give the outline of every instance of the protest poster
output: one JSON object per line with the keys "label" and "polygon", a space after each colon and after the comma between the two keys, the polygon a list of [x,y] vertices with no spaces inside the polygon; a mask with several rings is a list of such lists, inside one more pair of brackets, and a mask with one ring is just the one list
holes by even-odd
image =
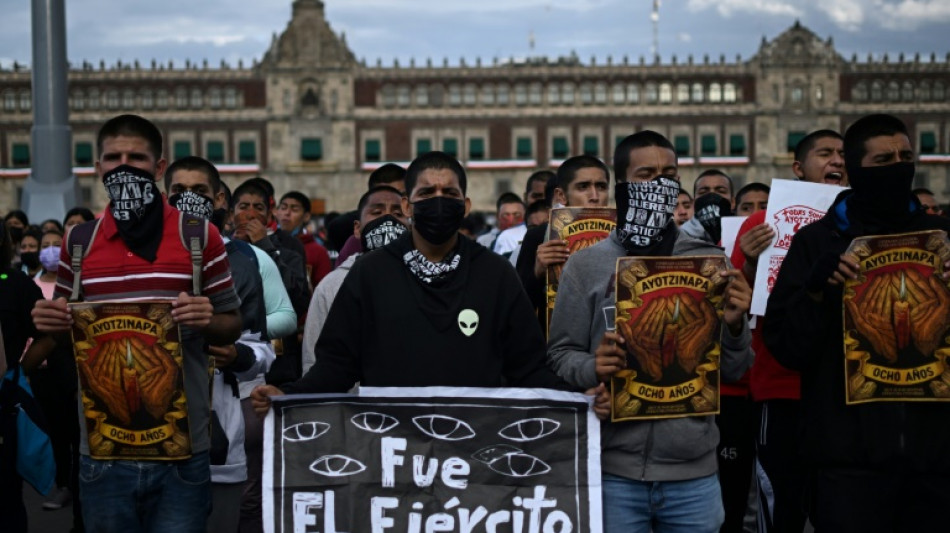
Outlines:
{"label": "protest poster", "polygon": [[770,224],[776,235],[775,240],[759,255],[750,314],[764,316],[768,299],[778,275],[782,263],[787,253],[794,235],[799,229],[822,218],[839,193],[847,189],[834,185],[780,179],[776,179],[772,182],[765,222]]}
{"label": "protest poster", "polygon": [[719,410],[719,378],[721,322],[724,290],[729,280],[718,275],[727,266],[724,256],[682,256],[678,257],[623,257],[618,259],[616,274],[616,330],[625,340],[627,367],[610,378],[612,401],[611,420],[616,421],[667,418],[716,414]]}
{"label": "protest poster", "polygon": [[535,389],[482,389],[431,387],[427,388],[363,388],[358,395],[299,395],[276,397],[265,422],[263,490],[264,524],[266,532],[412,532],[435,531],[476,532],[506,531],[524,533],[602,531],[599,424],[583,394]]}
{"label": "protest poster", "polygon": [[[588,207],[564,207],[551,210],[546,241],[553,240],[561,240],[566,241],[570,254],[591,246],[607,237],[616,225],[616,209],[610,208]],[[549,328],[557,293],[558,281],[564,264],[550,266],[547,271],[546,308],[546,322]]]}
{"label": "protest poster", "polygon": [[187,402],[183,382],[183,365],[179,327],[171,317],[171,302],[130,302],[71,303],[69,307],[74,321],[71,332],[80,385],[81,400],[88,437],[90,455],[97,459],[126,459],[179,460],[191,455],[191,439],[187,413]]}
{"label": "protest poster", "polygon": [[950,401],[950,369],[947,364],[950,353],[950,289],[941,276],[944,262],[950,259],[950,243],[945,232],[937,230],[893,235],[860,237],[853,240],[847,251],[859,266],[859,278],[846,280],[843,297],[843,308],[846,402],[852,404],[879,401]]}

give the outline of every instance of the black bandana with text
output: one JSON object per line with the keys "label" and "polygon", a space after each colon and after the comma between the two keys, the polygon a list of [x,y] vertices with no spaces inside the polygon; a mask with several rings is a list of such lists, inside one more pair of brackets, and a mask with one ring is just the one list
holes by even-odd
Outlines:
{"label": "black bandana with text", "polygon": [[128,165],[121,165],[103,175],[103,184],[111,201],[108,208],[115,221],[118,232],[131,252],[153,263],[163,234],[163,208],[160,194],[153,175],[147,171]]}
{"label": "black bandana with text", "polygon": [[360,232],[362,251],[366,252],[380,248],[388,244],[393,241],[408,230],[407,226],[391,215],[386,215],[367,222]]}
{"label": "black bandana with text", "polygon": [[461,257],[458,253],[445,257],[442,261],[435,263],[430,261],[421,253],[416,249],[412,249],[403,256],[404,262],[412,273],[421,281],[427,284],[444,280],[453,272],[458,269],[460,263]]}
{"label": "black bandana with text", "polygon": [[183,192],[169,196],[168,200],[170,205],[185,213],[191,214],[204,220],[212,220],[214,212],[214,205],[211,199],[207,197],[192,191],[185,191]]}
{"label": "black bandana with text", "polygon": [[666,229],[672,220],[680,189],[679,182],[669,177],[658,176],[652,180],[639,182],[626,182],[618,183],[615,188],[615,199],[617,207],[617,234],[625,249],[632,254],[643,255],[668,238]]}

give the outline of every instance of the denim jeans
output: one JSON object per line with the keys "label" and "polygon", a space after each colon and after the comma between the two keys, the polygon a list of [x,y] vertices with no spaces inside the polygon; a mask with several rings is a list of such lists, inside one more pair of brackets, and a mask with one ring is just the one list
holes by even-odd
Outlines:
{"label": "denim jeans", "polygon": [[86,531],[101,533],[204,532],[211,505],[211,490],[209,457],[207,451],[182,461],[100,461],[82,455],[79,476],[83,516]]}
{"label": "denim jeans", "polygon": [[604,514],[604,531],[610,533],[614,532],[635,533],[711,533],[718,532],[724,520],[724,513],[719,482],[716,474],[701,478],[683,481],[645,482],[604,474],[602,478]]}

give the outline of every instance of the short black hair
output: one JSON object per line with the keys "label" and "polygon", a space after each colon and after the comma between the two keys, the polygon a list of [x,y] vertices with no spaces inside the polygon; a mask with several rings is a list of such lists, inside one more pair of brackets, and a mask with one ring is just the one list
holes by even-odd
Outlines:
{"label": "short black hair", "polygon": [[311,212],[311,204],[310,199],[306,195],[299,191],[294,190],[286,193],[282,196],[279,203],[283,203],[285,199],[290,199],[294,200],[298,202],[302,205],[304,212],[309,213]]}
{"label": "short black hair", "polygon": [[42,233],[38,226],[28,226],[24,231],[20,243],[24,238],[30,237],[34,239],[39,243],[41,242],[42,238]]}
{"label": "short black hair", "polygon": [[726,178],[728,182],[730,195],[732,195],[734,190],[733,181],[731,177],[723,171],[719,169],[708,169],[699,174],[696,179],[694,183],[693,191],[694,196],[697,192],[699,183],[704,177],[711,176],[721,176]]}
{"label": "short black hair", "polygon": [[372,189],[381,185],[388,185],[398,181],[404,181],[406,178],[406,169],[394,163],[387,163],[374,170],[370,175],[367,184],[367,189]]}
{"label": "short black hair", "polygon": [[675,157],[676,152],[674,147],[668,139],[660,133],[650,130],[644,130],[625,137],[615,148],[613,158],[614,176],[616,181],[619,182],[625,178],[627,169],[630,163],[630,152],[635,149],[640,148],[654,146],[667,149],[673,152]]}
{"label": "short black hair", "polygon": [[843,140],[841,134],[833,130],[827,129],[821,129],[810,133],[801,139],[797,144],[794,151],[794,157],[795,161],[802,162],[806,159],[809,152],[811,151],[818,140],[829,137]]}
{"label": "short black hair", "polygon": [[361,215],[363,210],[369,202],[371,195],[382,192],[390,192],[398,196],[402,197],[403,193],[395,188],[388,185],[378,185],[362,195],[358,203],[357,210],[358,219]]}
{"label": "short black hair", "polygon": [[681,188],[678,195],[686,195],[689,199],[691,201],[693,200],[693,196],[685,190]]}
{"label": "short black hair", "polygon": [[214,194],[220,193],[221,183],[220,174],[214,164],[203,158],[196,156],[186,156],[175,161],[167,168],[164,177],[164,181],[166,192],[170,190],[174,173],[180,171],[193,171],[200,172],[208,178],[208,181]]}
{"label": "short black hair", "polygon": [[[603,171],[609,183],[610,173],[606,164],[598,158],[590,155],[577,155],[566,160],[557,168],[557,186],[566,193],[570,184],[576,179],[576,175],[579,170],[586,168],[597,168]],[[629,150],[628,152],[628,165],[629,163]]]}
{"label": "short black hair", "polygon": [[152,122],[140,116],[132,114],[123,114],[110,119],[99,129],[96,142],[98,151],[101,157],[103,149],[103,144],[105,139],[119,136],[136,137],[146,140],[156,161],[162,158],[163,145],[161,132]]}
{"label": "short black hair", "polygon": [[770,195],[770,187],[762,183],[756,182],[750,182],[744,186],[736,193],[735,198],[735,204],[738,206],[741,202],[741,198],[746,194],[750,192],[763,192]]}
{"label": "short black hair", "polygon": [[48,223],[53,223],[61,234],[64,229],[64,228],[63,224],[59,221],[55,219],[46,219],[40,224],[41,230],[43,226],[44,226]]}
{"label": "short black hair", "polygon": [[520,204],[524,207],[524,202],[521,197],[516,194],[512,192],[505,192],[500,195],[496,201],[496,212],[500,209],[502,205],[516,203]]}
{"label": "short black hair", "polygon": [[451,170],[457,176],[462,193],[465,195],[467,190],[467,181],[464,169],[455,157],[440,151],[432,151],[421,155],[411,162],[406,172],[405,178],[406,190],[406,195],[410,196],[416,184],[418,177],[423,171],[432,169],[436,170],[445,169]]}
{"label": "short black hair", "polygon": [[845,133],[843,143],[845,166],[849,174],[861,167],[861,162],[867,152],[865,142],[873,137],[884,136],[892,136],[898,134],[909,136],[906,126],[900,119],[888,114],[872,114],[859,119],[849,127]]}
{"label": "short black hair", "polygon": [[551,208],[551,204],[549,200],[545,199],[541,199],[533,202],[527,206],[524,219],[527,220],[529,216],[537,212],[546,211]]}
{"label": "short black hair", "polygon": [[256,195],[262,197],[269,210],[271,197],[266,189],[259,185],[253,178],[239,185],[234,191],[231,199],[228,203],[231,209],[234,209],[236,203],[239,198],[247,194]]}
{"label": "short black hair", "polygon": [[543,181],[546,185],[551,177],[555,175],[554,171],[548,170],[538,170],[531,174],[526,182],[525,190],[525,194],[527,194],[531,191],[533,183],[536,182]]}
{"label": "short black hair", "polygon": [[90,209],[81,206],[77,206],[72,208],[66,212],[63,221],[64,227],[67,220],[73,216],[78,215],[82,217],[85,222],[91,221],[95,218],[94,213]]}
{"label": "short black hair", "polygon": [[225,205],[231,206],[232,197],[232,193],[230,187],[223,181],[221,181],[221,190],[224,194]]}
{"label": "short black hair", "polygon": [[23,225],[25,227],[29,226],[29,220],[27,214],[21,210],[17,209],[9,212],[4,216],[4,223],[10,219],[15,218],[19,220]]}

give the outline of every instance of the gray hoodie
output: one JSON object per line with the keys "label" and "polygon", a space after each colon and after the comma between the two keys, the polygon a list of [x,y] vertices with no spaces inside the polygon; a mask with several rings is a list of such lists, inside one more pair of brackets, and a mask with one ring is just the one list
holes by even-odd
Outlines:
{"label": "gray hoodie", "polygon": [[[574,386],[586,389],[597,385],[594,361],[594,353],[606,329],[606,315],[615,313],[614,275],[617,258],[628,255],[613,231],[604,241],[574,254],[566,264],[560,279],[556,303],[550,328],[548,354],[551,365],[560,376]],[[648,481],[675,481],[695,479],[717,472],[716,449],[720,435],[713,416],[693,416],[652,421],[602,423],[602,472],[630,479]],[[736,338],[724,327],[722,333],[721,377],[723,381],[736,381],[752,363],[751,335],[746,322],[741,332]],[[679,233],[672,254],[687,256],[724,254],[721,248]]]}

